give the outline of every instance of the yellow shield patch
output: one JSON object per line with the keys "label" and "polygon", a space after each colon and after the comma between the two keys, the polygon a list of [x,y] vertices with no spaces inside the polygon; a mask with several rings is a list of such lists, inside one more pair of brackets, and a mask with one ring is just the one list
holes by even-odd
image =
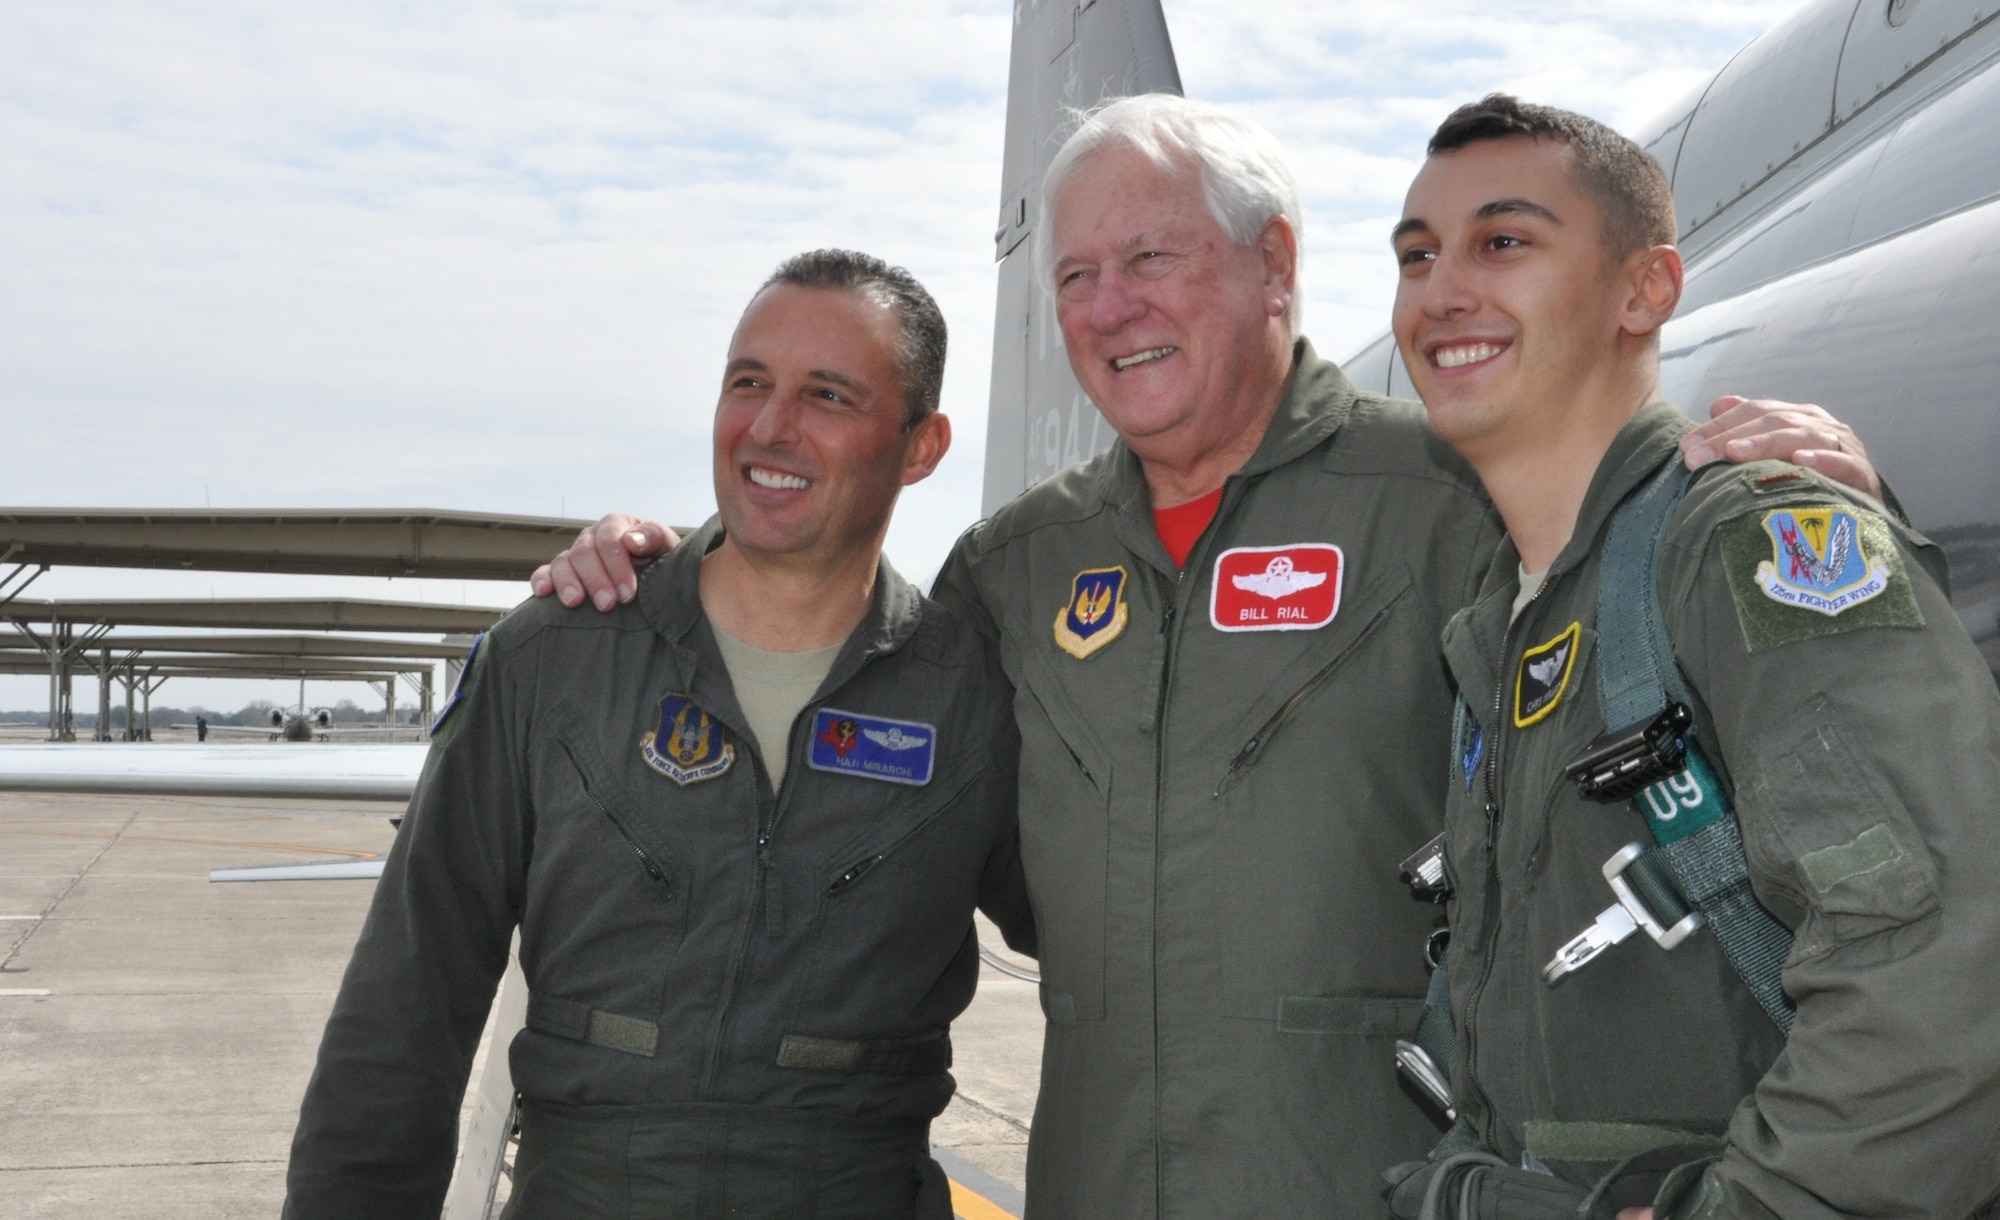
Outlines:
{"label": "yellow shield patch", "polygon": [[1128,622],[1128,608],[1123,596],[1128,576],[1123,566],[1084,570],[1074,577],[1069,595],[1054,621],[1054,640],[1061,649],[1080,659],[1087,658],[1117,638]]}

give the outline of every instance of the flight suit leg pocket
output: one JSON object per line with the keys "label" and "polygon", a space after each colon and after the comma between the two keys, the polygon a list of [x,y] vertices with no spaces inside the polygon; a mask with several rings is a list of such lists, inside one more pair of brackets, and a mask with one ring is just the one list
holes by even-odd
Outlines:
{"label": "flight suit leg pocket", "polygon": [[1105,1010],[1104,969],[1111,772],[1110,754],[1053,682],[1033,673],[1015,692],[1015,710],[1022,737],[1019,777],[1019,807],[1022,859],[1038,931],[1042,1006],[1048,1021],[1063,1026],[1103,1019]]}

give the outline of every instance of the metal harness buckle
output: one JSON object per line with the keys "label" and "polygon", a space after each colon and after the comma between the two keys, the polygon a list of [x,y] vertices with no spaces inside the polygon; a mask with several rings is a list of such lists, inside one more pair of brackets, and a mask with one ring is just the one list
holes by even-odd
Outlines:
{"label": "metal harness buckle", "polygon": [[1699,911],[1691,911],[1671,926],[1664,925],[1640,898],[1624,874],[1647,850],[1635,841],[1621,849],[1605,862],[1602,871],[1618,902],[1600,913],[1589,927],[1559,948],[1543,971],[1545,981],[1552,986],[1642,928],[1662,949],[1671,950],[1683,942],[1705,922]]}

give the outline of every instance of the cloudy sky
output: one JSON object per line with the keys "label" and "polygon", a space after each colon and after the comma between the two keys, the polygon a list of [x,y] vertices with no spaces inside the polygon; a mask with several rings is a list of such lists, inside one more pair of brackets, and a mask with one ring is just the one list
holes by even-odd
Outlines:
{"label": "cloudy sky", "polygon": [[[211,0],[95,3],[10,8],[0,51],[0,410],[6,424],[0,503],[25,506],[414,506],[585,517],[616,507],[683,522],[708,515],[707,427],[724,344],[749,290],[785,254],[819,245],[857,246],[911,267],[943,303],[955,338],[945,395],[958,440],[940,475],[906,495],[889,553],[906,574],[925,580],[977,510],[994,287],[992,256],[1011,13],[1007,0],[659,0],[567,3],[338,0],[296,8]],[[1382,327],[1393,282],[1385,237],[1429,129],[1455,104],[1500,87],[1638,128],[1798,2],[1537,0],[1359,2],[1165,0],[1188,94],[1233,105],[1276,131],[1293,155],[1307,215],[1307,331],[1326,354],[1346,356]],[[37,583],[33,596],[261,595],[310,591],[505,605],[518,588],[58,570]],[[179,683],[162,700],[229,707],[282,686]],[[46,706],[45,680],[0,677],[0,709]],[[328,686],[314,702],[366,693]]]}

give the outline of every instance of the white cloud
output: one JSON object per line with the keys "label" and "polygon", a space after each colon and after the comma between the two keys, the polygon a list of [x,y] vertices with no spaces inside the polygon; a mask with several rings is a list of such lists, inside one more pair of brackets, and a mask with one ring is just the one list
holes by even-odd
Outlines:
{"label": "white cloud", "polygon": [[[212,2],[32,6],[10,13],[0,63],[0,404],[7,426],[6,501],[23,505],[412,505],[581,516],[620,506],[687,522],[708,511],[707,426],[719,354],[748,290],[784,255],[819,244],[856,245],[913,268],[944,304],[955,335],[946,399],[959,439],[941,475],[908,494],[890,550],[909,574],[926,578],[977,506],[994,291],[991,252],[1011,20],[1006,0],[823,0],[819,3],[345,3],[291,8]],[[1793,7],[1791,3],[1488,3],[1435,0],[1392,5],[1168,0],[1175,44],[1189,92],[1234,104],[1274,129],[1293,152],[1308,210],[1308,327],[1326,353],[1344,356],[1381,325],[1391,284],[1382,239],[1429,128],[1455,102],[1504,87],[1635,125]],[[53,573],[36,590],[141,594],[163,587],[151,576]],[[38,706],[35,680],[3,679],[0,706]]]}

